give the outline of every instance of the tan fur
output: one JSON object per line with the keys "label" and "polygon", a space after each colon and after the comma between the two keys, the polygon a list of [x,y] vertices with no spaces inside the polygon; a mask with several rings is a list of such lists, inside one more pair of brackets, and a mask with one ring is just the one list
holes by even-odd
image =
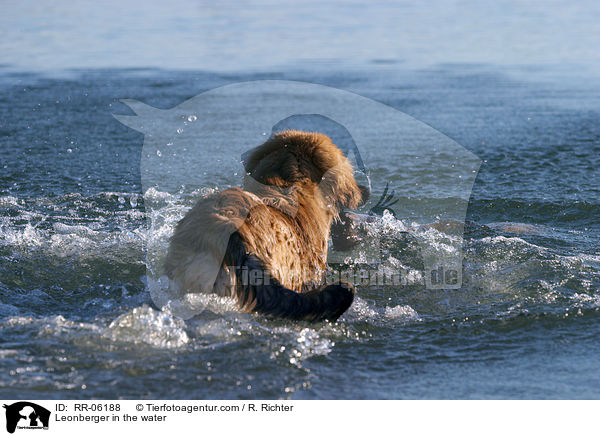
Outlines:
{"label": "tan fur", "polygon": [[[314,291],[323,284],[327,257],[327,245],[331,224],[343,208],[355,208],[361,203],[362,193],[354,178],[352,165],[337,146],[324,134],[293,131],[281,132],[253,150],[245,161],[246,177],[243,189],[230,188],[200,200],[178,224],[172,238],[165,266],[167,276],[184,292],[212,292],[236,297],[234,274],[224,262],[230,236],[235,232],[239,234],[246,252],[257,257],[272,276],[287,289],[304,293]],[[252,301],[239,302],[248,310],[252,309]]]}

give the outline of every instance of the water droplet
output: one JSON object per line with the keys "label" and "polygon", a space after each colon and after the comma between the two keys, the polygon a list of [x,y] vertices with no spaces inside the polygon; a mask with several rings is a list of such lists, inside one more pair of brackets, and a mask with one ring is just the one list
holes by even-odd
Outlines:
{"label": "water droplet", "polygon": [[135,195],[130,198],[130,204],[132,208],[138,207],[137,206],[138,202],[137,195],[136,197]]}
{"label": "water droplet", "polygon": [[181,128],[179,128],[176,130],[177,134],[181,134],[183,131],[183,129]]}
{"label": "water droplet", "polygon": [[157,150],[156,153],[158,157],[161,157],[162,156],[162,152],[159,150]]}
{"label": "water droplet", "polygon": [[122,204],[126,203],[125,202],[125,198],[123,196],[119,196],[118,198],[118,202]]}
{"label": "water droplet", "polygon": [[67,151],[67,153],[72,153],[73,150],[70,148],[68,148]]}
{"label": "water droplet", "polygon": [[189,122],[193,122],[197,120],[197,116],[195,115],[189,115],[191,116],[187,116],[189,117],[187,118]]}

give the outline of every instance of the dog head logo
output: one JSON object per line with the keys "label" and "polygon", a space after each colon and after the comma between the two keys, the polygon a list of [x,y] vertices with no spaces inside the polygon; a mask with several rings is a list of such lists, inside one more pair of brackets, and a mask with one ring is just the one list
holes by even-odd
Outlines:
{"label": "dog head logo", "polygon": [[[465,217],[473,183],[481,162],[479,158],[451,139],[427,125],[391,107],[352,93],[320,85],[287,81],[254,81],[229,85],[202,93],[169,110],[158,109],[134,100],[122,100],[136,115],[114,115],[120,122],[145,134],[141,162],[141,179],[150,230],[147,242],[147,263],[150,294],[158,307],[168,306],[184,319],[201,311],[185,300],[190,294],[182,295],[170,288],[161,275],[168,238],[174,225],[199,197],[225,186],[239,185],[241,181],[253,191],[260,191],[262,184],[246,173],[243,156],[281,130],[294,129],[324,133],[355,163],[357,182],[360,176],[380,190],[390,181],[400,201],[395,205],[396,216],[417,222],[433,223],[430,232],[443,227],[444,244],[431,243],[430,234],[424,231],[419,240],[424,283],[427,288],[459,289],[462,284],[462,240]],[[294,215],[294,192],[271,189],[270,206],[284,208],[286,213]],[[374,235],[361,256],[371,263],[388,261],[390,255],[381,249]],[[373,196],[369,208],[392,209],[390,197],[375,205],[378,196]],[[394,180],[386,180],[386,172],[390,165],[396,167]],[[222,251],[226,250],[228,235],[224,235]],[[327,258],[331,264],[344,260]],[[220,265],[214,264],[215,279]]]}
{"label": "dog head logo", "polygon": [[22,429],[48,429],[51,412],[45,408],[34,403],[22,401],[23,402],[17,402],[10,405],[4,405],[6,417],[6,428],[9,433],[14,433],[17,428]]}

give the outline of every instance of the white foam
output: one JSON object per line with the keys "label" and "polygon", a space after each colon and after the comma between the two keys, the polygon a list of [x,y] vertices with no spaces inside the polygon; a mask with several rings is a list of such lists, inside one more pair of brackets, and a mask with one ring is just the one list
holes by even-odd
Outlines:
{"label": "white foam", "polygon": [[407,305],[398,305],[393,307],[386,307],[384,313],[387,318],[395,320],[410,321],[417,321],[421,319],[418,314],[414,309]]}
{"label": "white foam", "polygon": [[18,203],[18,199],[12,196],[4,196],[0,197],[0,207],[16,206],[20,205]]}
{"label": "white foam", "polygon": [[416,322],[421,321],[419,314],[411,307],[407,305],[386,306],[382,307],[378,306],[359,297],[356,297],[350,309],[342,317],[343,320],[351,323],[364,322],[379,326],[384,326],[395,325],[398,323]]}
{"label": "white foam", "polygon": [[478,240],[487,245],[497,245],[520,246],[526,246],[534,248],[540,250],[547,250],[546,248],[538,246],[532,243],[528,242],[521,238],[517,237],[494,236],[492,237],[485,237]]}
{"label": "white foam", "polygon": [[157,311],[145,305],[133,309],[120,316],[109,325],[104,332],[103,336],[113,341],[122,342],[127,342],[135,344],[145,344],[160,348],[177,348],[186,345],[190,340],[185,330],[185,322],[165,311]]}
{"label": "white foam", "polygon": [[48,253],[60,257],[75,257],[84,258],[105,257],[122,258],[131,252],[136,258],[140,255],[146,236],[146,229],[142,227],[131,230],[124,230],[120,232],[109,232],[96,230],[87,226],[79,225],[69,225],[61,223],[54,223],[52,230],[39,228],[28,223],[23,227],[14,227],[0,226],[0,245],[7,245],[19,250],[44,250],[44,254]]}
{"label": "white foam", "polygon": [[571,299],[578,305],[587,305],[593,308],[600,308],[600,288],[596,294],[592,295],[579,293],[572,294]]}
{"label": "white foam", "polygon": [[75,331],[79,332],[83,331],[100,332],[101,328],[94,324],[90,323],[72,321],[65,318],[61,315],[57,315],[52,317],[43,317],[39,318],[22,316],[15,316],[5,319],[2,324],[8,327],[27,326],[34,325],[39,335],[44,336],[51,336],[71,331]]}
{"label": "white foam", "polygon": [[275,360],[282,360],[297,367],[301,367],[303,361],[313,356],[329,354],[335,345],[334,341],[325,335],[331,332],[322,328],[318,330],[314,328],[294,326],[288,327],[279,327],[273,328],[271,334],[273,338],[271,342],[272,351],[270,357]]}

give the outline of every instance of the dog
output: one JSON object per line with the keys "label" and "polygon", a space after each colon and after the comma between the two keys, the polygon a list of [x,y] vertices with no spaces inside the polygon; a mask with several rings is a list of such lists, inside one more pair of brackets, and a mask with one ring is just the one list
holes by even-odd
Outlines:
{"label": "dog", "polygon": [[244,156],[243,162],[246,172],[243,189],[233,187],[200,199],[176,226],[165,262],[165,272],[173,286],[185,293],[210,293],[235,298],[242,312],[255,312],[271,317],[294,320],[319,321],[335,321],[352,305],[355,290],[352,285],[342,282],[325,284],[328,244],[332,222],[346,209],[356,209],[368,199],[368,189],[356,183],[352,164],[328,136],[318,133],[288,130],[276,134]]}

